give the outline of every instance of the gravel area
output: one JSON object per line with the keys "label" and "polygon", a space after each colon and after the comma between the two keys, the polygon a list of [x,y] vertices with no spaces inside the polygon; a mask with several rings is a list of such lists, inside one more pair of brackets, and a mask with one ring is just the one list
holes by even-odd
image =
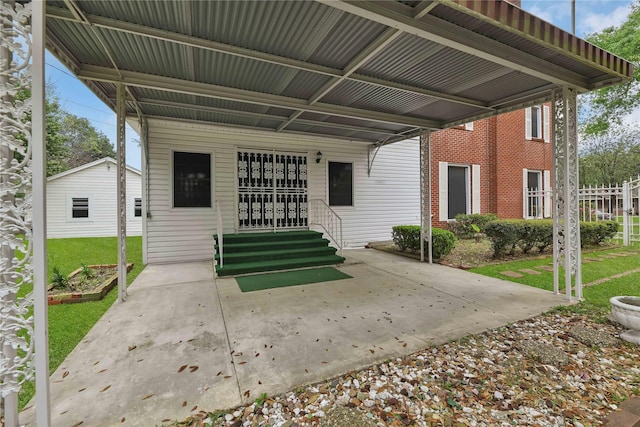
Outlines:
{"label": "gravel area", "polygon": [[588,316],[569,313],[555,313],[541,316],[445,344],[428,348],[418,353],[388,361],[357,372],[351,372],[323,383],[298,388],[285,394],[261,399],[256,403],[226,411],[202,412],[176,425],[182,426],[287,427],[303,426],[340,427],[405,426],[568,426],[583,427],[601,425],[607,415],[629,396],[640,393],[640,360],[638,347],[621,341],[618,337],[622,329],[610,323],[597,323]]}

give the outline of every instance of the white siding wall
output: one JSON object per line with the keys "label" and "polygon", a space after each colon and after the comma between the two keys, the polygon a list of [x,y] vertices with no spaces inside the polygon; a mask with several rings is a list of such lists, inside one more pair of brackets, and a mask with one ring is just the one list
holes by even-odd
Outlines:
{"label": "white siding wall", "polygon": [[[345,161],[354,163],[354,207],[339,207],[334,209],[343,219],[344,240],[346,247],[361,247],[371,241],[391,239],[391,226],[401,224],[419,224],[420,207],[419,188],[419,145],[417,140],[398,143],[382,148],[376,157],[371,176],[367,176],[368,154],[366,145],[337,141],[217,127],[183,122],[152,119],[149,123],[149,200],[151,218],[147,219],[146,262],[155,263],[209,259],[213,258],[213,236],[216,226],[215,208],[172,208],[171,187],[171,150],[211,153],[214,160],[213,172],[215,197],[221,204],[225,234],[235,232],[236,222],[235,198],[236,188],[236,148],[270,149],[308,153],[308,199],[320,198],[327,201],[327,161]],[[315,159],[317,151],[323,152],[322,162],[316,164]]]}
{"label": "white siding wall", "polygon": [[[117,176],[116,165],[109,163],[101,163],[92,167],[69,174],[47,182],[47,238],[86,237],[104,237],[117,235]],[[127,169],[127,236],[140,236],[142,232],[142,217],[134,217],[134,198],[141,198],[141,176]],[[89,219],[71,219],[69,201],[71,197],[88,197],[90,201]]]}

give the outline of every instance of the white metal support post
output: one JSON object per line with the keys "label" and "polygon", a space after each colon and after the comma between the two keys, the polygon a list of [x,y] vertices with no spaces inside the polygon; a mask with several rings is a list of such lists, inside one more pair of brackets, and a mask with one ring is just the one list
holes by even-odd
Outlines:
{"label": "white metal support post", "polygon": [[632,225],[631,224],[632,218],[629,214],[631,206],[631,196],[629,188],[629,183],[625,180],[622,185],[623,213],[623,246],[629,246],[630,242],[630,238]]}
{"label": "white metal support post", "polygon": [[[39,427],[50,426],[49,405],[48,339],[47,333],[45,180],[46,172],[44,77],[45,3],[40,1],[22,3],[4,0],[0,2],[0,296],[0,392],[5,427],[19,426],[18,393],[23,383],[32,379],[35,370],[36,378],[36,416]],[[21,299],[16,296],[26,283],[33,283],[33,291]],[[17,253],[24,254],[19,260]]]}
{"label": "white metal support post", "polygon": [[33,261],[34,320],[35,324],[33,337],[35,351],[36,389],[36,419],[38,427],[47,427],[51,425],[50,412],[48,321],[47,278],[46,201],[46,155],[45,102],[45,44],[46,24],[45,1],[34,1],[32,13],[32,138],[32,179]]}
{"label": "white metal support post", "polygon": [[571,88],[565,87],[554,92],[553,100],[554,134],[554,220],[553,224],[554,248],[554,292],[559,293],[559,280],[560,266],[564,267],[566,297],[570,300],[574,297],[571,289],[575,290],[575,298],[582,299],[581,258],[579,218],[578,175],[577,112],[576,91]]}
{"label": "white metal support post", "polygon": [[425,142],[424,133],[422,132],[419,137],[419,145],[420,183],[419,187],[420,195],[420,258],[421,262],[424,262],[424,236],[425,238],[424,227],[425,226],[424,219],[425,215],[424,214],[425,205],[424,200],[424,154],[423,156]]}
{"label": "white metal support post", "polygon": [[116,107],[117,119],[117,206],[118,246],[118,289],[119,299],[122,303],[126,300],[127,292],[127,269],[126,246],[126,141],[125,137],[126,117],[126,92],[124,84],[121,83],[117,85],[117,103]]}
{"label": "white metal support post", "polygon": [[431,166],[432,162],[431,155],[431,131],[429,130],[426,134],[427,156],[426,160],[427,192],[427,233],[429,237],[428,242],[428,258],[429,264],[433,264],[433,253],[432,230],[432,181]]}
{"label": "white metal support post", "polygon": [[[9,315],[0,317],[0,349],[2,366],[0,366],[0,387],[5,426],[10,427],[18,426],[18,393],[19,387],[15,387],[19,368],[15,366],[16,350],[13,344],[17,337],[11,314],[16,305],[16,295],[18,286],[11,274],[16,270],[12,263],[16,253],[10,241],[17,237],[10,224],[15,220],[15,190],[11,191],[13,184],[11,175],[14,156],[12,147],[13,139],[11,122],[16,112],[12,111],[6,111],[6,106],[13,105],[14,101],[10,91],[11,80],[15,71],[12,69],[13,55],[9,44],[1,44],[0,49],[0,102],[3,106],[0,118],[0,190],[0,232],[0,283],[2,294],[0,301],[2,312],[6,311]],[[12,13],[15,6],[13,1],[3,1],[1,18],[0,23],[2,32],[0,37],[8,42],[13,41],[13,29],[14,21]]]}

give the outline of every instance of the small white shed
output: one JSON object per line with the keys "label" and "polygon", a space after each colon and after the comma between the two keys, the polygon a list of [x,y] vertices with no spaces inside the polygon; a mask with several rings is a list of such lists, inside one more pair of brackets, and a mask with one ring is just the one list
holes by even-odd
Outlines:
{"label": "small white shed", "polygon": [[[47,238],[94,237],[117,236],[117,168],[115,159],[106,157],[47,178]],[[127,236],[142,236],[142,195],[141,172],[127,165],[126,187],[127,201]]]}

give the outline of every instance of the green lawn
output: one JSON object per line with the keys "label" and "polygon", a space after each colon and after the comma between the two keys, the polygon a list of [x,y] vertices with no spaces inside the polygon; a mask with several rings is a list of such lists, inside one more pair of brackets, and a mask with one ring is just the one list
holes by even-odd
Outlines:
{"label": "green lawn", "polygon": [[[583,253],[582,258],[601,258],[601,255],[611,253],[632,252],[628,257],[618,257],[597,262],[583,263],[582,268],[583,285],[591,282],[635,269],[640,268],[640,253],[634,252],[634,248],[630,247]],[[525,275],[521,278],[511,278],[499,273],[506,271],[516,271],[527,268],[532,269],[536,267],[545,265],[552,266],[552,257],[509,262],[470,269],[472,272],[515,282],[547,290],[553,291],[553,272],[539,270],[541,275]],[[620,295],[640,295],[640,273],[635,273],[628,276],[608,281],[598,285],[583,287],[584,300],[581,304],[583,308],[587,307],[599,309],[609,309],[609,297]],[[561,269],[560,289],[564,289],[564,273]]]}
{"label": "green lawn", "polygon": [[[113,288],[102,301],[49,306],[49,366],[51,374],[57,368],[117,298],[117,288]],[[53,266],[58,266],[63,273],[67,274],[79,267],[81,263],[90,264],[104,264],[117,263],[117,238],[113,237],[102,238],[48,239],[48,273],[50,278]],[[129,285],[143,269],[142,258],[142,237],[127,237],[127,261],[134,264],[134,268],[126,275]],[[19,395],[20,410],[24,407],[33,396],[35,391],[34,383],[27,383],[23,387]],[[25,286],[21,293],[25,294],[31,290],[31,286]]]}

